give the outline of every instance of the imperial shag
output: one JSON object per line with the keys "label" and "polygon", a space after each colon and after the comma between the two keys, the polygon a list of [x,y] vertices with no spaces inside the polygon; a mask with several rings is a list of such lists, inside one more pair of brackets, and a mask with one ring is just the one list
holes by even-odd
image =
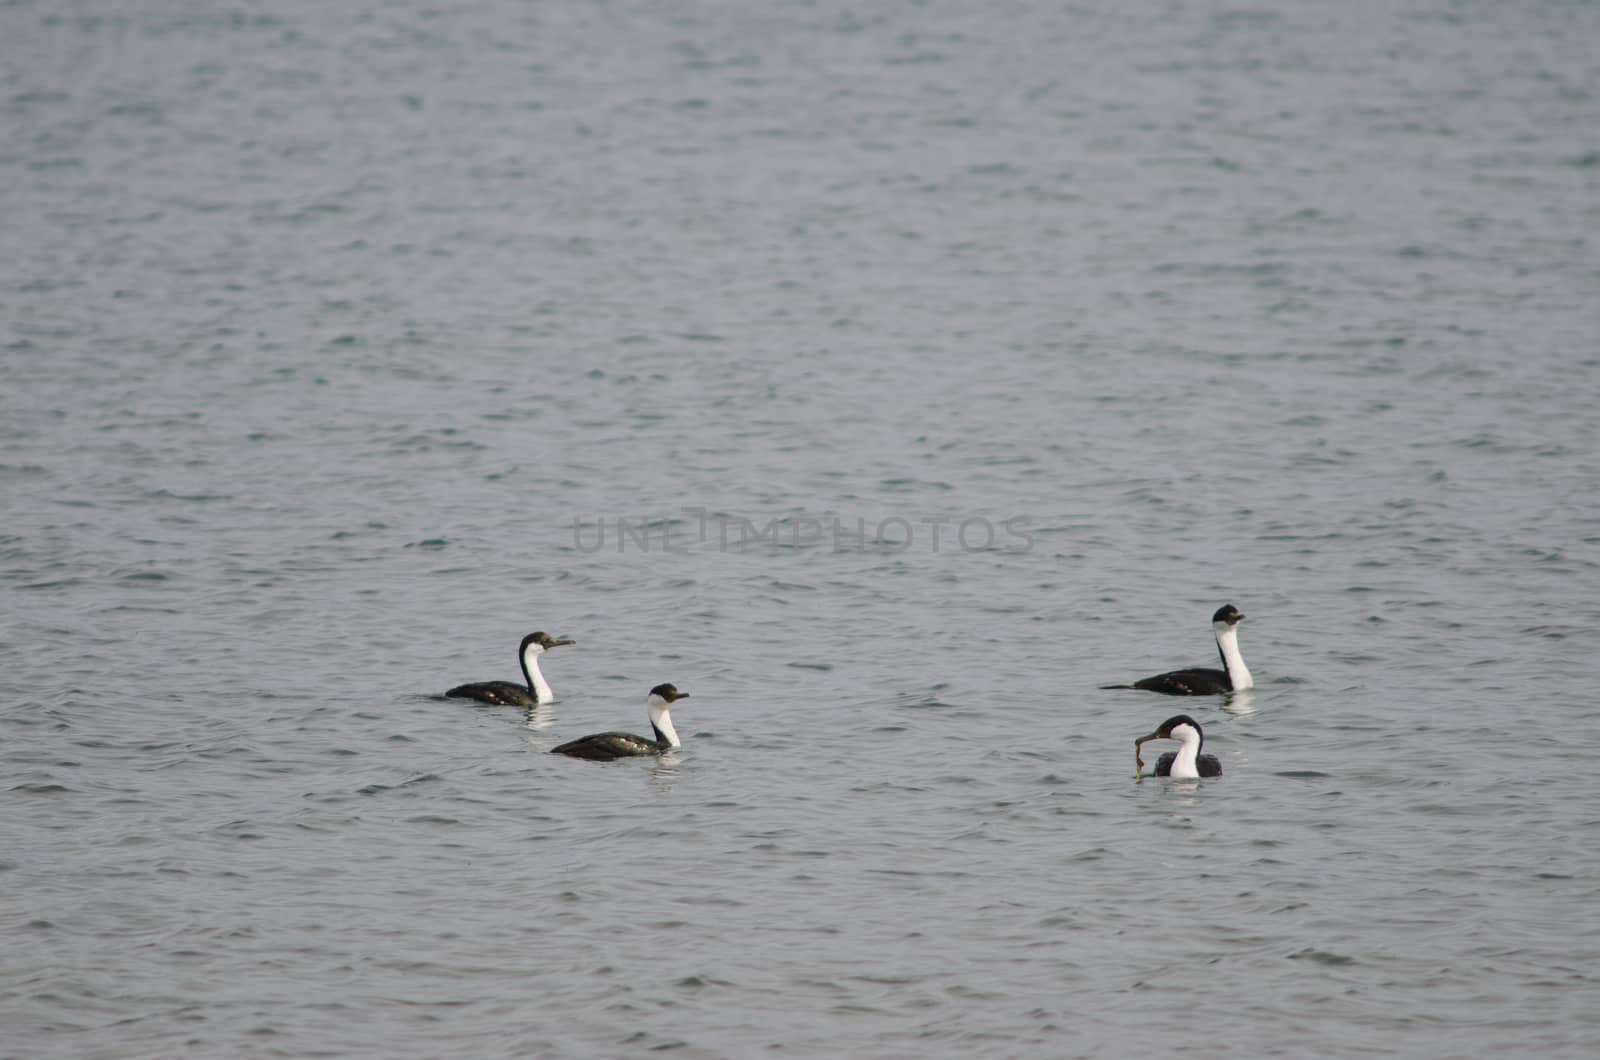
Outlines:
{"label": "imperial shag", "polygon": [[1103,685],[1103,689],[1133,688],[1175,695],[1217,695],[1253,688],[1253,679],[1243,660],[1238,647],[1237,624],[1245,618],[1232,604],[1226,604],[1213,614],[1212,626],[1224,669],[1197,668],[1173,671],[1149,677],[1127,685]]}
{"label": "imperial shag", "polygon": [[607,761],[622,757],[658,754],[681,745],[672,723],[669,708],[676,701],[690,696],[685,692],[680,692],[669,682],[652,688],[647,698],[649,716],[654,734],[652,738],[627,733],[611,732],[591,735],[554,747],[551,752],[589,760]]}
{"label": "imperial shag", "polygon": [[1175,739],[1181,743],[1178,752],[1166,752],[1159,758],[1153,775],[1183,779],[1220,776],[1223,770],[1217,756],[1201,753],[1204,737],[1199,723],[1187,715],[1180,714],[1167,719],[1152,734],[1135,739],[1136,761],[1136,776],[1142,768],[1142,760],[1139,756],[1140,746],[1147,741],[1161,739]]}
{"label": "imperial shag", "polygon": [[541,631],[532,633],[523,638],[519,650],[519,658],[526,682],[526,686],[504,681],[494,681],[462,684],[447,691],[446,697],[470,699],[497,705],[536,706],[554,701],[553,692],[543,676],[538,665],[538,656],[550,648],[576,643],[570,639],[556,639]]}

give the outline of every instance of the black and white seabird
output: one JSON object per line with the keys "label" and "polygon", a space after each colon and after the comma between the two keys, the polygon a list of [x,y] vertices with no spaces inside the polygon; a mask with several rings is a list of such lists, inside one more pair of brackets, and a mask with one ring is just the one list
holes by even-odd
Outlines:
{"label": "black and white seabird", "polygon": [[591,735],[554,747],[551,752],[594,761],[609,761],[617,758],[657,754],[681,746],[670,717],[669,706],[677,700],[690,697],[688,693],[678,691],[670,682],[653,687],[647,698],[650,721],[655,735],[653,739],[628,733],[612,732]]}
{"label": "black and white seabird", "polygon": [[1167,719],[1152,734],[1135,739],[1136,761],[1136,776],[1143,767],[1139,754],[1140,746],[1145,742],[1158,739],[1176,739],[1182,745],[1177,752],[1166,752],[1159,758],[1153,776],[1191,779],[1220,776],[1223,770],[1217,756],[1201,753],[1204,737],[1199,723],[1187,715],[1181,714]]}
{"label": "black and white seabird", "polygon": [[1132,684],[1099,686],[1104,689],[1132,688],[1176,695],[1217,695],[1253,688],[1253,679],[1240,654],[1236,626],[1246,617],[1230,604],[1226,604],[1213,614],[1212,625],[1224,669],[1196,668],[1169,672],[1145,678]]}
{"label": "black and white seabird", "polygon": [[554,701],[553,692],[540,671],[537,659],[543,652],[552,647],[575,644],[572,639],[556,639],[541,631],[528,634],[522,639],[519,651],[519,660],[527,682],[524,687],[505,680],[463,684],[446,691],[446,697],[470,699],[497,705],[536,706]]}

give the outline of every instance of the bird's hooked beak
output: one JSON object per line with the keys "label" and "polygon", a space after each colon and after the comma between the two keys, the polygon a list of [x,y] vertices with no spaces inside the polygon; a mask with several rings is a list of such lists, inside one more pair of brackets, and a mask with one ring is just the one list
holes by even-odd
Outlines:
{"label": "bird's hooked beak", "polygon": [[567,645],[574,645],[576,640],[563,638],[564,639],[552,639],[546,647],[551,647]]}
{"label": "bird's hooked beak", "polygon": [[1136,769],[1136,779],[1142,775],[1143,762],[1140,752],[1141,745],[1148,741],[1168,738],[1168,736],[1159,729],[1147,735],[1135,739]]}

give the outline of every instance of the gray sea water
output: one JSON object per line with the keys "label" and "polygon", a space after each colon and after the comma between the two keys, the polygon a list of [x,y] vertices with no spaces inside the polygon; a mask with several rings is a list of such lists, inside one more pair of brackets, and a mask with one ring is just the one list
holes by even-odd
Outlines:
{"label": "gray sea water", "polygon": [[[1594,1056],[1600,1049],[1600,705],[1600,415],[1600,6],[1582,0],[1067,4],[927,2],[210,4],[173,0],[4,0],[0,30],[0,1057],[619,1056],[658,1051],[685,1057]],[[1209,614],[1238,604],[1252,694],[1181,700],[1096,686],[1214,660]],[[542,753],[589,731],[647,729],[642,696],[664,680],[692,693],[675,714],[684,748],[661,758],[596,765]],[[1134,781],[1131,742],[1180,709],[1197,717],[1226,774],[1213,782]],[[517,678],[516,642],[538,628],[578,641],[545,657],[558,702],[531,713],[438,698],[458,681]]]}

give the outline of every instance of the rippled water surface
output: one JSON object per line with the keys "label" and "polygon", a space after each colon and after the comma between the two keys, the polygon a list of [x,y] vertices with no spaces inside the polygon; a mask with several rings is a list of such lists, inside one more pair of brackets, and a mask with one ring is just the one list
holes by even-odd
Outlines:
{"label": "rippled water surface", "polygon": [[[0,1057],[857,1056],[1575,1056],[1600,1052],[1600,813],[1595,809],[1600,353],[1598,7],[1587,2],[1213,5],[463,3],[225,7],[166,0],[0,3],[0,1024]],[[1256,690],[1224,703],[1096,687],[1214,658],[1208,615],[1235,602]],[[692,693],[674,714],[685,746],[663,757],[596,765],[541,753],[588,731],[646,728],[644,691],[667,680]],[[1226,774],[1204,783],[1134,780],[1131,741],[1180,709],[1197,717]],[[440,699],[458,681],[517,677],[516,642],[534,628],[576,639],[544,661],[559,701],[533,712]]]}

